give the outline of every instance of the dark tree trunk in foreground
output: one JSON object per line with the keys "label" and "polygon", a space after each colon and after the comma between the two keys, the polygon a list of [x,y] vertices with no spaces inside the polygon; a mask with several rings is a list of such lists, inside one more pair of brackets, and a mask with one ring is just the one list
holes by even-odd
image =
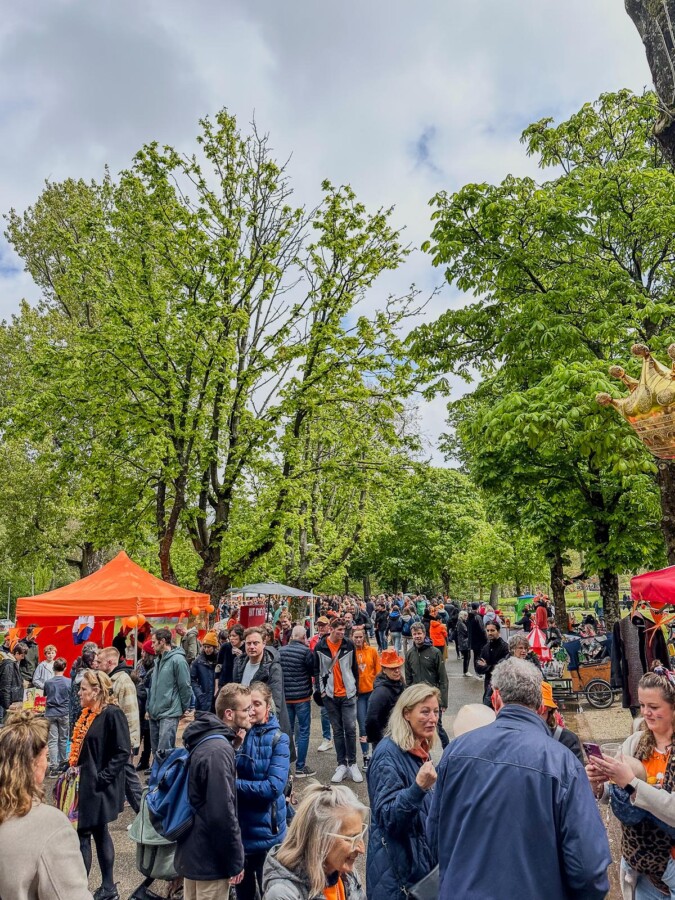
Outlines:
{"label": "dark tree trunk in foreground", "polygon": [[493,608],[497,608],[499,605],[499,583],[491,583],[490,596],[490,604]]}
{"label": "dark tree trunk in foreground", "polygon": [[648,64],[650,68],[655,90],[660,100],[660,115],[654,129],[655,136],[667,160],[675,169],[675,0],[625,0],[625,8],[636,27],[644,45]]}
{"label": "dark tree trunk in foreground", "polygon": [[619,592],[619,579],[618,575],[607,570],[600,570],[599,577],[600,592],[604,611],[604,616],[608,630],[620,619]]}
{"label": "dark tree trunk in foreground", "polygon": [[371,595],[371,590],[370,575],[364,575],[362,579],[364,600],[368,600]]}
{"label": "dark tree trunk in foreground", "polygon": [[661,509],[661,528],[666,547],[668,561],[669,565],[675,565],[675,461],[659,460],[657,464],[658,470],[657,479],[660,491]]}
{"label": "dark tree trunk in foreground", "polygon": [[551,583],[551,590],[553,602],[555,609],[555,620],[557,626],[564,634],[568,629],[565,588],[565,579],[562,553],[557,549],[550,563]]}

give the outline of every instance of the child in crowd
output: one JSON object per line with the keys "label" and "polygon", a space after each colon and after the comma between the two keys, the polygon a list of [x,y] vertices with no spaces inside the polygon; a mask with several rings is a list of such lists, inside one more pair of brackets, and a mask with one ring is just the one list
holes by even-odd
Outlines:
{"label": "child in crowd", "polygon": [[60,657],[53,662],[54,675],[44,683],[44,692],[46,699],[45,715],[49,723],[48,748],[50,767],[49,772],[50,776],[56,775],[61,769],[67,766],[67,745],[69,734],[69,707],[71,684],[71,679],[63,675],[68,663],[64,658]]}

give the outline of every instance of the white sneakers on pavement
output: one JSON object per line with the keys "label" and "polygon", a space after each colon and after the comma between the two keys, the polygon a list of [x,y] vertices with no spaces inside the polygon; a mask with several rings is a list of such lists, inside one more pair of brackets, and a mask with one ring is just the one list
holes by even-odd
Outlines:
{"label": "white sneakers on pavement", "polygon": [[321,744],[318,746],[317,751],[320,752],[325,752],[333,748],[333,741],[330,739],[326,740],[323,740]]}
{"label": "white sneakers on pavement", "polygon": [[348,767],[342,764],[337,766],[334,774],[331,779],[331,783],[341,783],[347,775],[349,771]]}
{"label": "white sneakers on pavement", "polygon": [[348,767],[348,770],[353,782],[358,783],[363,782],[363,776],[357,764],[355,763]]}

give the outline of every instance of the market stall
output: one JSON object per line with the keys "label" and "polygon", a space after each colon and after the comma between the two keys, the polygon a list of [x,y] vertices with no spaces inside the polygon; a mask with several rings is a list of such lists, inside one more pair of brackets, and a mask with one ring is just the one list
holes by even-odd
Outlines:
{"label": "market stall", "polygon": [[114,635],[115,621],[119,617],[135,618],[138,626],[138,617],[161,619],[213,611],[209,595],[193,591],[168,583],[145,571],[122,551],[112,560],[96,572],[76,582],[43,594],[21,598],[17,602],[15,634],[19,638],[25,636],[27,625],[36,624],[35,634],[41,647],[54,643],[59,654],[71,662],[80,655],[82,643],[88,639],[102,646],[109,646]]}

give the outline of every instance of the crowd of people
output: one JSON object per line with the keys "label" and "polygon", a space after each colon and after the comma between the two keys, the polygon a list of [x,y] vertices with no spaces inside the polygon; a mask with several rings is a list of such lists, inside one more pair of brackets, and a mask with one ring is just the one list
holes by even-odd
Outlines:
{"label": "crowd of people", "polygon": [[[640,689],[642,728],[626,741],[622,758],[584,757],[578,737],[567,728],[523,631],[503,639],[501,613],[488,605],[397,594],[365,600],[350,596],[324,598],[313,622],[294,622],[283,602],[275,603],[264,625],[243,628],[235,603],[223,608],[216,629],[200,634],[195,626],[147,629],[135,667],[127,663],[123,633],[108,648],[86,643],[71,670],[50,645],[41,659],[33,637],[5,649],[0,671],[0,894],[5,900],[90,897],[86,883],[95,850],[102,879],[94,900],[118,900],[114,846],[109,829],[126,805],[141,810],[145,776],[157,779],[180,742],[187,752],[192,825],[176,839],[174,866],[187,900],[221,900],[234,890],[239,900],[387,900],[400,894],[448,898],[602,898],[608,893],[608,838],[595,799],[608,800],[623,824],[622,877],[638,900],[675,893],[675,799],[670,803],[675,770],[671,762],[675,708],[674,675],[661,669],[643,677]],[[460,710],[451,740],[441,721],[450,699],[446,660],[453,645],[464,676],[482,679],[483,701]],[[309,760],[314,704],[322,733],[317,752],[334,755],[334,771],[327,785],[299,781],[317,775]],[[16,709],[27,682],[45,693],[44,718]],[[44,802],[44,780],[57,778],[59,810]],[[552,629],[551,612],[543,597],[534,610],[534,619]],[[368,806],[344,782],[365,782]],[[20,860],[21,848],[36,828],[42,836]],[[361,884],[356,861],[366,853],[366,884]],[[438,766],[431,756],[438,744],[444,750]],[[77,783],[77,808],[67,806]],[[31,652],[30,674],[23,664]]]}

